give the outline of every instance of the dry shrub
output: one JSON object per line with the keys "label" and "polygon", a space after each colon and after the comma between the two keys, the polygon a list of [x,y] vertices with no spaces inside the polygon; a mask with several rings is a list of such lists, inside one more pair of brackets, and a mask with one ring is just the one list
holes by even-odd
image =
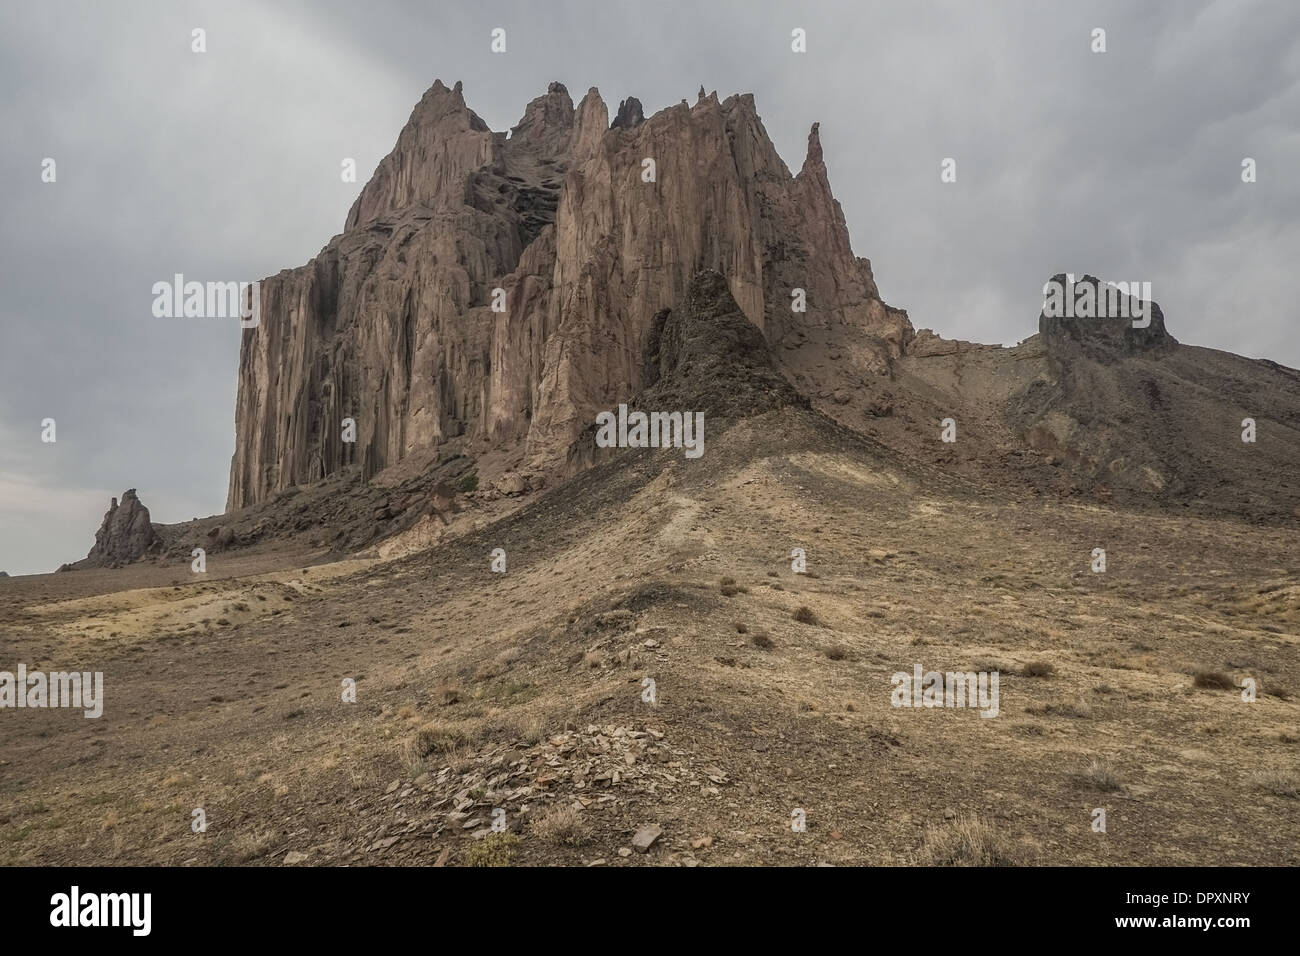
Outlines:
{"label": "dry shrub", "polygon": [[449,724],[433,722],[426,724],[419,729],[411,742],[408,758],[421,759],[432,754],[449,752],[466,743],[466,735],[461,729]]}
{"label": "dry shrub", "polygon": [[1222,672],[1207,670],[1201,670],[1194,673],[1193,682],[1195,687],[1206,689],[1215,689],[1219,690],[1232,689],[1234,685],[1230,677]]}
{"label": "dry shrub", "polygon": [[588,829],[579,812],[571,803],[554,807],[531,821],[530,831],[545,842],[560,845],[573,846],[581,843],[587,834]]}
{"label": "dry shrub", "polygon": [[1088,702],[1081,700],[1066,701],[1036,705],[1031,705],[1026,708],[1026,712],[1034,715],[1055,716],[1083,719],[1091,718],[1094,710]]}
{"label": "dry shrub", "polygon": [[1094,759],[1084,771],[1075,775],[1074,779],[1077,785],[1083,788],[1107,792],[1113,792],[1121,789],[1121,784],[1118,777],[1104,761]]}
{"label": "dry shrub", "polygon": [[814,612],[806,606],[801,606],[793,613],[793,618],[796,622],[819,627],[820,623]]}
{"label": "dry shrub", "polygon": [[1252,785],[1275,796],[1291,799],[1300,799],[1300,778],[1296,774],[1278,770],[1262,771],[1251,776],[1250,781]]}
{"label": "dry shrub", "polygon": [[978,818],[966,818],[943,827],[928,829],[918,854],[918,864],[926,866],[1019,866],[1027,864],[1026,855],[1023,849],[1000,835],[992,825]]}

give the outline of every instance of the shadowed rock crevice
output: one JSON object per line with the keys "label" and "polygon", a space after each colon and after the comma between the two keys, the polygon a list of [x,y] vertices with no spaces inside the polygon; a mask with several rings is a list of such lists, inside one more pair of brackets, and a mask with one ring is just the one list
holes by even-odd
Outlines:
{"label": "shadowed rock crevice", "polygon": [[653,384],[629,404],[645,410],[691,410],[728,418],[748,417],[789,405],[807,406],[808,402],[784,378],[775,365],[769,344],[742,312],[730,292],[725,278],[714,270],[703,270],[694,277],[680,308],[665,311],[656,317],[656,327],[647,356]]}

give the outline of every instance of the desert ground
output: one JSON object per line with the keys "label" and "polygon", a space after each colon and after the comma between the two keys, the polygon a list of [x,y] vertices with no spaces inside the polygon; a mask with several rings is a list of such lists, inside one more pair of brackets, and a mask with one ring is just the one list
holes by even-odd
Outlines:
{"label": "desert ground", "polygon": [[[8,710],[0,714],[0,864],[335,865],[693,865],[1210,864],[1265,866],[1300,864],[1300,589],[1294,529],[1236,518],[1036,495],[958,475],[942,461],[909,461],[789,406],[732,423],[697,462],[674,450],[623,450],[566,485],[526,494],[493,511],[465,511],[432,548],[369,548],[348,556],[298,539],[209,556],[207,573],[193,574],[188,560],[0,580],[0,667],[104,672],[104,715],[94,720],[70,710]],[[923,670],[999,672],[1000,712],[891,707],[891,674]],[[1106,549],[1106,572],[1091,570],[1093,548]],[[792,570],[792,549],[806,550],[806,574]],[[491,570],[493,549],[505,550],[506,571]],[[343,681],[355,680],[356,702],[344,701]],[[1258,687],[1255,701],[1242,699],[1246,677]]]}

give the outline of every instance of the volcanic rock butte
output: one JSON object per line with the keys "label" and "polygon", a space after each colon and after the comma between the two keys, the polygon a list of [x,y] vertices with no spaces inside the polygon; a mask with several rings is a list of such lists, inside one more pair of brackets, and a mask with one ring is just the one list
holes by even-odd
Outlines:
{"label": "volcanic rock butte", "polygon": [[[572,471],[574,442],[596,415],[646,386],[646,348],[659,312],[679,305],[698,271],[717,270],[744,315],[776,349],[783,372],[797,382],[811,344],[830,336],[851,341],[848,380],[859,385],[881,378],[914,335],[906,314],[881,302],[868,260],[853,256],[841,208],[831,193],[815,123],[801,171],[792,177],[767,136],[750,95],[708,96],[662,110],[647,119],[634,97],[621,102],[615,123],[594,87],[575,108],[565,87],[556,83],[531,103],[510,135],[494,132],[465,104],[460,83],[449,89],[438,80],[416,106],[393,151],[380,164],[350,210],[344,229],[309,264],[262,281],[261,324],[243,333],[228,511],[262,502],[281,488],[314,482],[356,463],[366,478],[405,459],[451,442],[518,448],[528,467],[543,474]],[[356,444],[341,441],[345,418],[356,420]],[[806,313],[791,310],[794,289],[806,291]],[[493,312],[494,288],[505,292],[505,312]]]}
{"label": "volcanic rock butte", "polygon": [[163,541],[151,522],[149,511],[139,499],[135,489],[129,489],[122,494],[121,503],[114,497],[96,535],[95,543],[86,558],[70,566],[79,569],[88,568],[115,567],[131,563],[162,548]]}

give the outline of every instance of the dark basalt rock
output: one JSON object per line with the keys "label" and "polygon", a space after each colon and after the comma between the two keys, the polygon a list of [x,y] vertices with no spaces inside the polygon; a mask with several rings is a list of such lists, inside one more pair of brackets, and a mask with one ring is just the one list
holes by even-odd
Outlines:
{"label": "dark basalt rock", "polygon": [[[1049,354],[1058,357],[1079,351],[1098,361],[1112,360],[1131,354],[1175,347],[1178,343],[1167,331],[1162,310],[1156,302],[1141,300],[1135,296],[1127,299],[1128,315],[1114,314],[1116,303],[1126,297],[1116,294],[1108,284],[1091,275],[1076,277],[1071,288],[1065,274],[1057,274],[1050,281],[1059,285],[1068,300],[1090,292],[1093,304],[1093,316],[1050,316],[1040,312],[1039,329]],[[1146,326],[1134,326],[1134,315],[1140,304],[1141,316],[1136,320]],[[1103,305],[1108,299],[1112,314],[1104,315]]]}
{"label": "dark basalt rock", "polygon": [[615,118],[611,125],[610,129],[621,128],[634,128],[642,124],[645,120],[641,103],[636,97],[630,97],[625,100],[621,101]]}

